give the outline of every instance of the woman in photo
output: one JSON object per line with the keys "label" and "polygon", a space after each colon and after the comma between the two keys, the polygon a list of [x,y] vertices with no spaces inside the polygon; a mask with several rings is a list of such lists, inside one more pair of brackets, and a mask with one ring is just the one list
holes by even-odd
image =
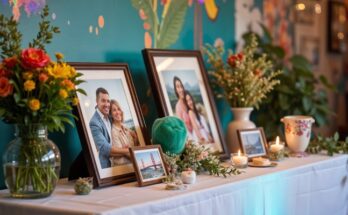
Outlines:
{"label": "woman in photo", "polygon": [[124,115],[120,105],[116,100],[111,100],[110,105],[110,113],[112,121],[111,138],[112,146],[116,148],[119,156],[110,157],[111,165],[112,166],[122,165],[126,164],[131,163],[129,157],[130,157],[128,148],[132,146],[138,145],[138,139],[136,133],[132,130],[128,128],[123,124],[124,120]]}
{"label": "woman in photo", "polygon": [[213,143],[213,139],[210,133],[208,126],[204,117],[198,112],[195,101],[191,94],[187,91],[185,93],[185,102],[188,108],[188,115],[189,115],[192,126],[193,132],[193,139],[202,144],[211,143]]}
{"label": "woman in photo", "polygon": [[189,133],[192,133],[192,125],[190,121],[190,117],[188,115],[188,108],[185,101],[185,90],[181,80],[176,76],[175,76],[173,80],[174,89],[176,96],[178,100],[175,106],[175,112],[176,116],[177,116],[184,121],[185,124]]}

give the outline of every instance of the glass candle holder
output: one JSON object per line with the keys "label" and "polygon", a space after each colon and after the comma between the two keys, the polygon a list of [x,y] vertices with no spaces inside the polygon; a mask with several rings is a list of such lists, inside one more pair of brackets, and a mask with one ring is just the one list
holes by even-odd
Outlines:
{"label": "glass candle holder", "polygon": [[248,165],[248,158],[245,154],[238,152],[240,153],[232,153],[231,156],[231,161],[233,166],[237,168],[246,168]]}
{"label": "glass candle holder", "polygon": [[269,157],[271,161],[280,161],[284,159],[284,155],[285,151],[284,142],[280,142],[272,141],[274,142],[270,142],[269,147]]}

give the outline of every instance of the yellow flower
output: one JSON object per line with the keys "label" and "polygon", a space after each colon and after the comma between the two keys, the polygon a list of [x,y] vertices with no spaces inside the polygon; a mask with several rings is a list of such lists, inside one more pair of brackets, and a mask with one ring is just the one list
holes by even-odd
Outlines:
{"label": "yellow flower", "polygon": [[72,100],[72,104],[75,106],[79,104],[79,99],[76,97],[75,96]]}
{"label": "yellow flower", "polygon": [[23,79],[28,80],[33,78],[33,73],[29,71],[28,72],[24,72],[22,75]]}
{"label": "yellow flower", "polygon": [[64,58],[64,55],[62,53],[58,52],[54,54],[56,55],[55,56],[57,60],[60,60]]}
{"label": "yellow flower", "polygon": [[29,91],[29,92],[35,89],[36,86],[34,81],[30,80],[26,80],[28,81],[25,81],[24,85],[24,89],[25,91]]}
{"label": "yellow flower", "polygon": [[47,68],[47,71],[49,75],[54,77],[55,78],[64,78],[62,79],[69,78],[71,75],[71,67],[65,63],[56,63],[54,64],[53,64]]}
{"label": "yellow flower", "polygon": [[68,94],[66,90],[64,89],[60,89],[59,92],[59,96],[63,99],[67,98],[68,96]]}
{"label": "yellow flower", "polygon": [[40,109],[40,101],[37,99],[31,99],[30,101],[29,99],[28,106],[32,111],[36,111]]}

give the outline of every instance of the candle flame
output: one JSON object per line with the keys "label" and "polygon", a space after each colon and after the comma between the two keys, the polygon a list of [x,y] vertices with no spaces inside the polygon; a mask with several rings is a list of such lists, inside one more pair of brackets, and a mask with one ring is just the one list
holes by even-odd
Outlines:
{"label": "candle flame", "polygon": [[276,139],[276,145],[279,145],[279,136],[277,136]]}
{"label": "candle flame", "polygon": [[238,152],[238,156],[242,155],[241,154],[240,149]]}

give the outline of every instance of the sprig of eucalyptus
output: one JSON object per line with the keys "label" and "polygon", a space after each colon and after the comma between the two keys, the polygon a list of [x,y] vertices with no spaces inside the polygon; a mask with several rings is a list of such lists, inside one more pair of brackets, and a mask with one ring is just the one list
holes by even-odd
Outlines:
{"label": "sprig of eucalyptus", "polygon": [[[3,59],[14,56],[18,56],[21,51],[22,38],[22,34],[20,32],[18,28],[18,23],[12,17],[8,18],[1,14],[0,15],[0,38],[1,58]],[[47,5],[43,8],[40,16],[41,20],[39,23],[39,30],[37,36],[29,43],[29,47],[35,48],[39,48],[45,50],[45,44],[50,44],[54,34],[60,33],[59,27],[53,26],[49,20],[49,9]]]}
{"label": "sprig of eucalyptus", "polygon": [[328,156],[332,156],[336,153],[342,153],[347,154],[348,152],[348,135],[345,139],[345,141],[340,141],[338,132],[336,132],[333,136],[329,137],[324,137],[320,135],[318,135],[315,139],[311,141],[307,149],[307,152],[314,154],[316,154],[320,152],[325,150],[326,151]]}

